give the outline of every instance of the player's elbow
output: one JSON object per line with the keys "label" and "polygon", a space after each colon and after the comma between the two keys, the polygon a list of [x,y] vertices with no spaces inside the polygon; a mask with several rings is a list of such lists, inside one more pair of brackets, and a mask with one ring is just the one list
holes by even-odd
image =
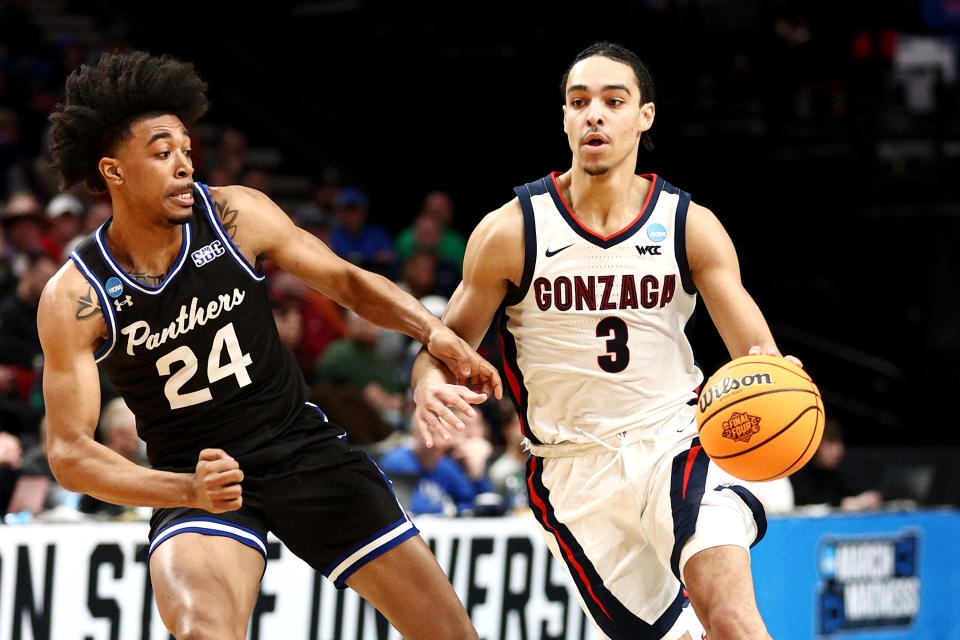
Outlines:
{"label": "player's elbow", "polygon": [[83,492],[82,482],[77,472],[79,457],[73,447],[63,439],[57,438],[52,438],[48,441],[47,456],[51,472],[59,485],[66,490],[74,492]]}

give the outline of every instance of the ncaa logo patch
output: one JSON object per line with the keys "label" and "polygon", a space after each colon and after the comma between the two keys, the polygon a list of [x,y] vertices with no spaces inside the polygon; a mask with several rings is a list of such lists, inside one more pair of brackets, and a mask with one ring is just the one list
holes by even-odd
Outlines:
{"label": "ncaa logo patch", "polygon": [[123,284],[117,277],[111,277],[106,281],[105,286],[108,295],[115,299],[123,293]]}
{"label": "ncaa logo patch", "polygon": [[667,235],[666,228],[662,224],[654,223],[648,227],[647,234],[650,240],[656,242],[661,242],[666,239]]}

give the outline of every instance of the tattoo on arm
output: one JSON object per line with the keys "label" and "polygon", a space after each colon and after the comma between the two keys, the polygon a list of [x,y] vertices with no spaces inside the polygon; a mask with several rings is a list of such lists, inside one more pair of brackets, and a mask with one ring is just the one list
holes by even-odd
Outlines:
{"label": "tattoo on arm", "polygon": [[225,231],[230,239],[239,249],[239,245],[236,241],[238,209],[231,209],[227,201],[223,200],[215,203],[218,214]]}
{"label": "tattoo on arm", "polygon": [[88,285],[87,292],[78,298],[78,308],[75,316],[77,320],[84,320],[95,317],[102,314],[102,310],[99,303],[99,300],[92,287]]}

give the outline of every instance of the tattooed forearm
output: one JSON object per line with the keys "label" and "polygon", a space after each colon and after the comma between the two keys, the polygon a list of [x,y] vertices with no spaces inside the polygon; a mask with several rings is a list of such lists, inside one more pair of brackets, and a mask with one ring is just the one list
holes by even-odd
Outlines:
{"label": "tattooed forearm", "polygon": [[102,310],[99,304],[99,300],[92,287],[88,285],[86,293],[81,295],[78,299],[78,306],[76,316],[76,320],[84,320],[98,316],[102,316]]}
{"label": "tattooed forearm", "polygon": [[218,215],[229,238],[239,247],[236,241],[238,209],[231,209],[227,201],[223,200],[215,203]]}
{"label": "tattooed forearm", "polygon": [[166,275],[151,275],[144,273],[133,272],[128,275],[142,284],[153,287],[158,287],[163,281]]}

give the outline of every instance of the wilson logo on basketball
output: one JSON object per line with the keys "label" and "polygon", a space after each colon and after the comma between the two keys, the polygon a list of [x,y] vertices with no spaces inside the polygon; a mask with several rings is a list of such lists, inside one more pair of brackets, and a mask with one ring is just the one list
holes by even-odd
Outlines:
{"label": "wilson logo on basketball", "polygon": [[749,442],[750,438],[760,430],[759,424],[762,418],[750,415],[745,412],[734,412],[728,421],[723,422],[721,435],[726,438],[742,442]]}
{"label": "wilson logo on basketball", "polygon": [[705,412],[708,407],[715,401],[723,397],[744,387],[748,387],[758,385],[772,385],[773,381],[770,373],[759,373],[745,375],[739,378],[732,378],[728,376],[723,378],[715,384],[703,390],[699,399],[699,409],[701,413]]}

